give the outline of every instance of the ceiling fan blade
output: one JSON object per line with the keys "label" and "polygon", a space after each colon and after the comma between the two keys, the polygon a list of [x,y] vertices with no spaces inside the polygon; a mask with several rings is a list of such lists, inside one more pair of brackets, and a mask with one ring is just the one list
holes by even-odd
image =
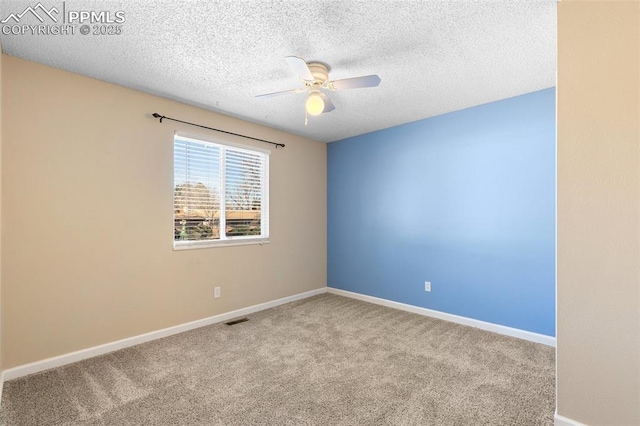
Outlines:
{"label": "ceiling fan blade", "polygon": [[283,95],[285,94],[298,93],[304,92],[307,89],[290,89],[292,90],[288,90],[270,93],[258,95],[256,95],[256,98],[265,97],[273,97]]}
{"label": "ceiling fan blade", "polygon": [[285,58],[287,62],[292,69],[301,79],[309,81],[313,81],[314,77],[309,68],[305,60],[301,58],[293,56],[290,56]]}
{"label": "ceiling fan blade", "polygon": [[328,88],[331,90],[338,90],[358,88],[373,87],[378,86],[381,80],[378,75],[370,75],[366,76],[350,78],[332,81],[328,82],[326,86]]}
{"label": "ceiling fan blade", "polygon": [[324,108],[322,112],[323,113],[332,112],[335,108],[334,104],[332,103],[330,99],[327,95],[323,93],[319,93],[320,98],[321,97],[324,102],[325,107]]}

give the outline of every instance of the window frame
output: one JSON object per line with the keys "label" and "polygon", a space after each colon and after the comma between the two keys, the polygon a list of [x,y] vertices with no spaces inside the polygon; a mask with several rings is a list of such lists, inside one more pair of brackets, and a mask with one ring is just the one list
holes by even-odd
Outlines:
{"label": "window frame", "polygon": [[[195,133],[180,132],[176,131],[173,136],[172,143],[172,219],[173,225],[172,240],[173,251],[247,245],[262,245],[270,243],[269,224],[269,165],[271,151],[263,148],[239,144],[218,138]],[[253,235],[241,236],[227,236],[225,231],[220,233],[220,238],[213,240],[175,240],[175,199],[176,177],[176,164],[175,159],[176,139],[191,140],[195,142],[214,145],[221,149],[220,162],[221,183],[220,192],[220,229],[226,229],[226,157],[223,153],[227,149],[252,154],[260,154],[264,156],[261,180],[261,210],[260,223],[261,233],[258,237]]]}

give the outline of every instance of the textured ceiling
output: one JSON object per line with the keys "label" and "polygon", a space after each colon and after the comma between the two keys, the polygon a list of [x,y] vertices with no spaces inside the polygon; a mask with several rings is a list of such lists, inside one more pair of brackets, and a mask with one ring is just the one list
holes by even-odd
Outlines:
{"label": "textured ceiling", "polygon": [[[554,86],[556,71],[556,0],[518,1],[256,1],[80,1],[66,0],[65,10],[125,11],[122,35],[2,35],[0,39],[5,53],[102,80],[144,91],[278,128],[319,141],[332,141]],[[328,64],[332,80],[377,73],[382,81],[378,87],[328,93],[337,109],[304,122],[304,94],[257,99],[254,95],[300,87],[301,83],[283,59],[292,55]],[[0,3],[0,19],[36,5],[37,1],[5,1]],[[43,6],[63,9],[62,1],[41,0]],[[20,23],[38,23],[35,17],[25,15]]]}

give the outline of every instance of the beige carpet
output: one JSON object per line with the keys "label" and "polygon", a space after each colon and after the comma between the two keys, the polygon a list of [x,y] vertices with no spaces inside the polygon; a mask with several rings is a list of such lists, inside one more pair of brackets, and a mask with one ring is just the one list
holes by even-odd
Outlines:
{"label": "beige carpet", "polygon": [[250,315],[250,321],[231,326],[217,324],[5,383],[2,399],[2,425],[391,425],[552,425],[554,408],[554,352],[553,348],[334,295],[325,294]]}

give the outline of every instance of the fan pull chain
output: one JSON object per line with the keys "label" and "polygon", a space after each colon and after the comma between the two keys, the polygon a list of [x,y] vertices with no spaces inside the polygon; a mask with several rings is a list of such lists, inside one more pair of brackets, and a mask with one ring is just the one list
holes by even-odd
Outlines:
{"label": "fan pull chain", "polygon": [[308,113],[305,107],[305,126],[307,126],[308,122]]}

